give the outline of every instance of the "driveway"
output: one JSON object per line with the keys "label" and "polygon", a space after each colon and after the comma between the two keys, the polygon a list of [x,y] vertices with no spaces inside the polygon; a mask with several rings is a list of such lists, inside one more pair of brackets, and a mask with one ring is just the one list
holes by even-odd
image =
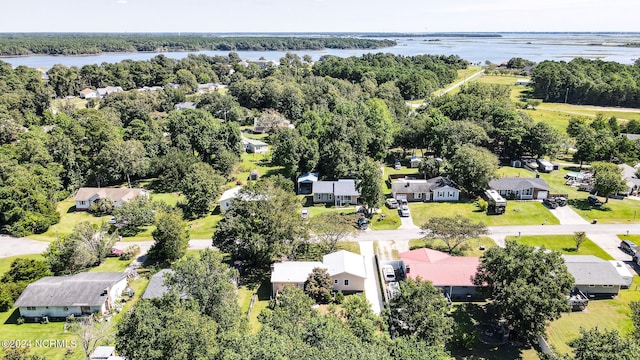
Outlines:
{"label": "driveway", "polygon": [[620,250],[619,245],[621,241],[616,235],[612,234],[592,234],[587,231],[586,236],[604,250],[616,260],[631,261],[632,257]]}
{"label": "driveway", "polygon": [[412,217],[411,215],[407,217],[404,217],[400,216],[401,224],[402,225],[398,229],[405,230],[410,230],[408,229],[415,230],[419,230],[420,228],[413,223]]}
{"label": "driveway", "polygon": [[375,265],[373,242],[369,241],[365,242],[359,242],[360,250],[361,254],[364,258],[365,264],[365,268],[367,276],[365,280],[365,296],[371,305],[372,309],[375,314],[380,314],[382,307],[382,299],[378,279],[378,272]]}
{"label": "driveway", "polygon": [[562,206],[564,207],[559,207],[555,209],[548,209],[560,222],[561,225],[589,225],[590,223],[583,218],[577,213],[569,206]]}

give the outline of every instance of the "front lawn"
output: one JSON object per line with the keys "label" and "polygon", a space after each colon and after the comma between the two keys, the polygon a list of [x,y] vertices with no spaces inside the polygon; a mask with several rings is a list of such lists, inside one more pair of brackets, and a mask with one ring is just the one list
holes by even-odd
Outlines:
{"label": "front lawn", "polygon": [[104,260],[99,266],[91,268],[88,272],[124,272],[128,266],[134,259],[128,260],[120,260],[119,257],[109,257]]}
{"label": "front lawn", "polygon": [[619,200],[613,199],[609,199],[608,203],[604,204],[606,198],[598,197],[603,203],[601,207],[591,207],[586,200],[588,194],[584,193],[584,197],[579,199],[570,200],[569,205],[581,216],[590,223],[593,219],[597,219],[598,223],[617,224],[627,224],[640,222],[640,201],[628,199]]}
{"label": "front lawn", "polygon": [[339,241],[336,246],[338,250],[344,250],[349,251],[353,253],[360,254],[360,247],[358,242],[356,241]]}
{"label": "front lawn", "polygon": [[541,203],[536,201],[508,201],[506,212],[501,215],[488,215],[484,212],[480,211],[476,205],[470,202],[440,203],[411,203],[409,204],[414,224],[421,227],[430,217],[453,217],[456,215],[461,215],[470,219],[475,222],[482,222],[488,226],[529,225],[535,225],[546,224],[550,225],[559,224],[559,220]]}
{"label": "front lawn", "polygon": [[567,344],[578,337],[580,328],[590,329],[598,326],[599,330],[614,329],[620,331],[625,335],[629,334],[632,329],[632,324],[629,314],[630,314],[629,303],[633,301],[640,301],[640,277],[634,276],[633,283],[630,288],[621,290],[619,296],[614,299],[600,300],[590,301],[586,310],[581,312],[574,312],[562,314],[561,318],[551,323],[547,330],[547,339],[556,352],[563,354],[569,354],[572,348]]}
{"label": "front lawn", "polygon": [[238,292],[238,301],[243,315],[246,315],[249,309],[251,299],[255,293],[257,297],[253,307],[248,317],[249,330],[255,333],[260,329],[261,325],[258,319],[259,315],[262,311],[264,309],[268,307],[271,296],[271,282],[265,281],[257,288],[249,288],[246,286],[239,287]]}
{"label": "front lawn", "polygon": [[[490,248],[497,246],[494,240],[489,237],[481,237],[476,239],[472,239],[465,243],[465,250],[462,256],[471,256],[480,257]],[[413,239],[409,241],[409,245],[410,249],[415,249],[420,248],[427,247],[427,241],[423,239]],[[429,241],[430,246],[428,247],[436,250],[446,252],[446,246],[443,240],[437,240]],[[483,246],[485,250],[480,250],[481,246]]]}
{"label": "front lawn", "polygon": [[573,235],[541,235],[537,236],[524,236],[518,237],[512,236],[508,236],[507,239],[514,239],[523,244],[535,247],[541,247],[543,246],[548,249],[560,252],[567,255],[593,255],[606,260],[614,260],[614,258],[592,241],[588,239],[581,245],[579,251],[575,251],[575,243],[573,239]]}
{"label": "front lawn", "polygon": [[111,217],[110,215],[99,217],[93,215],[85,211],[75,211],[75,203],[72,197],[58,203],[57,210],[61,216],[59,223],[51,226],[45,233],[28,235],[28,237],[35,240],[51,242],[59,238],[62,238],[72,233],[74,227],[79,223],[85,221],[95,224],[100,224],[103,222],[108,222]]}
{"label": "front lawn", "polygon": [[382,213],[377,213],[373,215],[372,219],[370,219],[369,227],[373,230],[393,230],[398,229],[401,224],[401,221],[397,209],[390,209],[384,205],[380,209]]}

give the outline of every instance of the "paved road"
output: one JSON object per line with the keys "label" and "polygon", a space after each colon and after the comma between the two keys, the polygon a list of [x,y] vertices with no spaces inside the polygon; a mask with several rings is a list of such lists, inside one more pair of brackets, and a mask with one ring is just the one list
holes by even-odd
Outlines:
{"label": "paved road", "polygon": [[373,242],[359,242],[361,255],[364,257],[366,272],[367,276],[365,280],[365,295],[372,307],[373,313],[380,314],[382,307],[382,301],[375,263]]}
{"label": "paved road", "polygon": [[[447,93],[461,86],[465,83],[470,81],[480,76],[484,73],[484,69],[482,69],[477,72],[466,78],[456,83],[445,89],[436,96],[442,96]],[[424,103],[420,104],[407,103],[407,105],[408,105],[414,108],[418,108],[424,105]]]}

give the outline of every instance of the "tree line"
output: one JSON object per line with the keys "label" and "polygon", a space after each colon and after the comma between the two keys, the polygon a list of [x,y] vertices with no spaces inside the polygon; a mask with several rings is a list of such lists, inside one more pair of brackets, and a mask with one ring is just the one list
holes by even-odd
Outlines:
{"label": "tree line", "polygon": [[532,79],[533,96],[549,102],[611,106],[640,107],[640,63],[636,61],[635,65],[627,65],[614,62],[577,58],[568,62],[562,61],[544,61],[538,64],[533,72]]}
{"label": "tree line", "polygon": [[219,50],[224,51],[277,51],[300,50],[345,49],[374,49],[395,46],[396,42],[392,40],[382,39],[369,39],[349,37],[281,37],[277,36],[267,37],[243,37],[219,36],[208,34],[194,34],[178,35],[156,34],[35,34],[0,34],[0,56],[55,55],[83,55],[116,52],[153,52]]}

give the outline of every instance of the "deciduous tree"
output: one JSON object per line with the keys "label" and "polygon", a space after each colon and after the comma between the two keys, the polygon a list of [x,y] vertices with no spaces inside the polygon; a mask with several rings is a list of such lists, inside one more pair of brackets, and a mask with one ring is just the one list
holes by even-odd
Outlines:
{"label": "deciduous tree", "polygon": [[189,238],[189,234],[186,222],[183,220],[180,212],[175,211],[160,213],[156,219],[156,228],[152,233],[155,242],[149,250],[146,263],[170,263],[179,259],[184,255],[188,246]]}
{"label": "deciduous tree", "polygon": [[481,286],[496,306],[500,316],[506,319],[514,331],[518,335],[525,341],[533,341],[537,335],[543,334],[548,322],[559,318],[561,312],[569,310],[567,297],[573,286],[574,280],[568,270],[560,253],[543,249],[538,249],[512,241],[508,240],[505,248],[495,247],[488,250],[482,257],[474,282],[477,286]]}
{"label": "deciduous tree", "polygon": [[421,226],[423,237],[427,240],[442,239],[447,247],[447,251],[452,254],[459,253],[466,242],[472,239],[488,234],[488,229],[482,222],[474,223],[470,219],[457,214],[454,218],[446,217],[433,217]]}
{"label": "deciduous tree", "polygon": [[326,269],[322,268],[314,268],[308,277],[304,284],[304,291],[318,303],[326,303],[330,297],[333,286],[332,278],[328,273]]}
{"label": "deciduous tree", "polygon": [[576,360],[631,360],[637,358],[637,354],[640,352],[640,348],[630,339],[624,337],[616,330],[606,330],[600,331],[597,327],[589,330],[581,328],[579,337],[570,343],[573,349]]}
{"label": "deciduous tree", "polygon": [[594,187],[597,192],[598,193],[606,197],[605,203],[608,203],[609,197],[611,194],[615,194],[624,190],[628,187],[622,177],[622,169],[612,163],[597,162],[592,164],[592,168],[594,175]]}
{"label": "deciduous tree", "polygon": [[449,164],[448,171],[452,180],[462,187],[468,192],[477,194],[485,190],[488,186],[489,181],[494,178],[498,167],[498,161],[495,155],[485,149],[471,145],[462,145],[449,160]]}

